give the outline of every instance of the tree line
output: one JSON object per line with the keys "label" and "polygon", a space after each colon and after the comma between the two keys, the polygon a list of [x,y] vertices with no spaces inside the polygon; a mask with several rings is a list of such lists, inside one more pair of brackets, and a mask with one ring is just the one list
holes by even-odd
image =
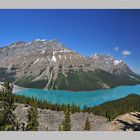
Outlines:
{"label": "tree line", "polygon": [[85,106],[83,110],[83,112],[87,112],[92,113],[99,116],[104,116],[109,119],[108,120],[108,121],[112,121],[113,120],[118,116],[126,113],[135,112],[140,112],[140,96],[135,94],[131,94],[126,97],[113,101],[108,102],[101,104],[101,105],[90,108],[89,108]]}
{"label": "tree line", "polygon": [[58,103],[54,104],[50,103],[44,100],[44,101],[36,99],[38,98],[30,97],[32,98],[19,95],[15,95],[15,94],[13,95],[15,99],[16,104],[17,103],[22,103],[28,106],[34,104],[32,103],[36,103],[37,107],[41,109],[48,109],[56,111],[64,111],[64,112],[68,110],[70,110],[72,114],[76,112],[80,112],[81,111],[80,106],[78,106],[73,103],[72,105],[66,104],[56,104]]}

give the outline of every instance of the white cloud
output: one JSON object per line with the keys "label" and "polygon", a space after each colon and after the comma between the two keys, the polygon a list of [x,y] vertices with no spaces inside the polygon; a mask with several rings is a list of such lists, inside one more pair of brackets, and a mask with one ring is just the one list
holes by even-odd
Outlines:
{"label": "white cloud", "polygon": [[114,51],[119,51],[119,47],[117,45],[114,49]]}
{"label": "white cloud", "polygon": [[131,56],[131,52],[128,50],[124,50],[123,52],[122,50],[122,55],[125,57],[129,56],[130,54]]}

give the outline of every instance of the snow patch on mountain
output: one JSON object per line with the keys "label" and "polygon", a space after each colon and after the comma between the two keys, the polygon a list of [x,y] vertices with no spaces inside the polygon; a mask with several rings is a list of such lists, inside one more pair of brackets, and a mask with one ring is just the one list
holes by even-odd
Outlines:
{"label": "snow patch on mountain", "polygon": [[140,80],[135,77],[131,75],[128,75],[129,77],[135,79],[136,80]]}
{"label": "snow patch on mountain", "polygon": [[53,51],[53,56],[51,60],[51,62],[56,62],[57,61],[55,55],[55,51]]}
{"label": "snow patch on mountain", "polygon": [[121,63],[123,61],[121,60],[114,60],[113,64],[114,62],[114,65],[117,65]]}
{"label": "snow patch on mountain", "polygon": [[40,53],[44,54],[45,52],[45,50],[41,50],[43,51]]}
{"label": "snow patch on mountain", "polygon": [[37,63],[38,61],[39,63],[40,58],[36,59],[36,60],[33,64],[33,65]]}
{"label": "snow patch on mountain", "polygon": [[44,42],[48,40],[45,39],[36,39],[36,43],[37,41],[41,41]]}
{"label": "snow patch on mountain", "polygon": [[51,61],[56,62],[57,61],[55,56],[53,56],[51,60]]}
{"label": "snow patch on mountain", "polygon": [[59,55],[59,59],[61,60],[61,55]]}

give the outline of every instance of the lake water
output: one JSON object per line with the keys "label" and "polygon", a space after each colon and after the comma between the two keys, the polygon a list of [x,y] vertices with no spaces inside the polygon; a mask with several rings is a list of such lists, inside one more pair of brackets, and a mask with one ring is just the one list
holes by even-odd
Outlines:
{"label": "lake water", "polygon": [[38,99],[43,100],[47,100],[48,102],[62,104],[73,104],[73,103],[80,106],[81,108],[85,105],[91,107],[101,104],[105,102],[114,100],[119,99],[133,93],[140,95],[140,83],[139,85],[127,86],[120,86],[115,88],[109,89],[100,90],[92,91],[73,92],[60,90],[51,90],[33,89],[25,89],[17,92],[16,94],[21,95],[27,96],[30,97],[35,97]]}

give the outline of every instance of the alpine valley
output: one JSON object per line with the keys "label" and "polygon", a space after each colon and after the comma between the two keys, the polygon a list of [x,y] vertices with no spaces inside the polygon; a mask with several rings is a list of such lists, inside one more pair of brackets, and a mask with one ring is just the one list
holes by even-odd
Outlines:
{"label": "alpine valley", "polygon": [[102,55],[94,54],[93,56],[87,57],[81,55],[75,51],[68,48],[63,45],[63,44],[56,40],[37,39],[37,40],[30,42],[26,42],[20,41],[4,47],[0,48],[0,81],[2,82],[9,79],[11,81],[15,84],[23,87],[32,88],[36,88],[56,90],[84,91],[90,91],[99,89],[103,89],[110,88],[122,85],[129,85],[140,84],[140,76],[133,72],[125,62],[121,60],[116,60],[113,56],[107,55]]}

